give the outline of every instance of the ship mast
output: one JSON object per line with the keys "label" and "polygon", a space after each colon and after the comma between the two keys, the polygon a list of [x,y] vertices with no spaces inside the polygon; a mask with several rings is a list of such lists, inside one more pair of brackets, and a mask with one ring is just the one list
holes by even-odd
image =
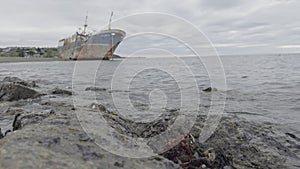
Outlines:
{"label": "ship mast", "polygon": [[85,21],[83,33],[84,35],[86,32],[86,30],[88,26],[87,22],[88,18],[88,11],[85,19]]}
{"label": "ship mast", "polygon": [[111,30],[111,24],[113,13],[113,12],[112,10],[110,17],[108,27],[109,30]]}

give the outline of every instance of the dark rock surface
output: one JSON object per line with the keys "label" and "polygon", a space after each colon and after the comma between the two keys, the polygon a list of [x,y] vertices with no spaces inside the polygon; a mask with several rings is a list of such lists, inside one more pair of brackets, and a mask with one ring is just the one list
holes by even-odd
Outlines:
{"label": "dark rock surface", "polygon": [[106,88],[92,87],[88,87],[84,90],[87,91],[106,91],[107,89]]}
{"label": "dark rock surface", "polygon": [[[1,131],[0,138],[0,168],[10,169],[21,168],[76,168],[80,169],[85,168],[117,168],[131,169],[148,168],[160,168],[164,169],[171,168],[181,168],[171,161],[160,156],[146,159],[131,159],[117,156],[106,151],[94,143],[94,139],[89,137],[83,130],[78,122],[77,117],[74,111],[74,106],[65,102],[60,102],[66,92],[60,90],[56,90],[57,96],[59,101],[52,100],[48,97],[43,97],[40,99],[31,101],[21,100],[17,102],[2,102],[0,105],[0,125]],[[100,111],[106,107],[97,105]],[[2,126],[6,127],[4,132]],[[92,105],[94,108],[96,105]]]}
{"label": "dark rock surface", "polygon": [[72,95],[72,92],[70,91],[57,88],[53,89],[50,93],[52,94],[59,95],[70,95],[68,96]]}
{"label": "dark rock surface", "polygon": [[0,127],[0,139],[2,139],[4,137],[2,131]]}
{"label": "dark rock surface", "polygon": [[0,83],[0,101],[14,101],[24,99],[35,98],[41,95],[36,91],[25,86],[18,84],[14,83],[10,83],[4,82],[5,83]]}
{"label": "dark rock surface", "polygon": [[[300,150],[300,141],[298,137],[291,132],[287,132],[282,135],[277,134],[275,128],[276,124],[248,121],[234,114],[228,114],[221,118],[216,130],[208,140],[203,143],[199,142],[199,134],[201,133],[206,117],[205,115],[199,115],[193,128],[187,135],[179,138],[179,144],[169,150],[154,157],[143,159],[133,159],[117,156],[106,151],[97,145],[94,139],[88,136],[81,127],[74,110],[74,106],[69,102],[62,101],[65,95],[71,95],[71,91],[66,91],[60,89],[56,89],[49,94],[57,94],[57,98],[43,97],[40,99],[30,101],[20,100],[17,102],[9,102],[20,98],[18,97],[10,97],[13,99],[7,99],[1,100],[0,109],[0,168],[10,169],[21,168],[109,168],[121,168],[128,169],[151,168],[171,169],[175,168],[190,169],[206,168],[215,169],[235,169],[296,168],[300,167],[296,165],[299,160]],[[132,137],[149,138],[157,135],[166,130],[169,126],[173,124],[179,113],[177,109],[168,110],[158,118],[149,123],[137,122],[127,119],[123,116],[110,110],[102,104],[93,103],[84,108],[94,111],[100,111],[105,120],[118,132],[124,135]],[[23,85],[5,81],[1,83],[0,98],[9,98],[10,94],[25,97],[28,93],[26,89],[33,90]],[[149,142],[149,146],[155,150],[155,142]],[[7,87],[2,90],[3,85],[10,85],[18,87]],[[38,92],[34,91],[31,97]],[[165,143],[168,144],[168,138]],[[20,91],[19,95],[16,91]]]}
{"label": "dark rock surface", "polygon": [[17,77],[13,77],[7,76],[9,77],[5,77],[2,81],[2,83],[4,82],[8,82],[16,84],[18,84],[28,87],[39,87],[37,86],[35,81],[30,81],[28,82],[21,79]]}
{"label": "dark rock surface", "polygon": [[8,119],[9,123],[6,125],[4,130],[2,130],[2,134],[5,135],[6,135],[10,132],[21,129],[25,126],[28,125],[40,123],[42,120],[55,113],[54,112],[53,110],[48,110],[40,112],[29,112],[25,110],[18,108],[13,108],[11,107],[6,110],[7,111],[1,112],[1,117],[5,119]]}
{"label": "dark rock surface", "polygon": [[293,134],[291,133],[285,133],[286,135],[294,139],[295,141],[300,142],[300,138],[299,138]]}
{"label": "dark rock surface", "polygon": [[[50,102],[47,105],[54,108],[56,113],[39,113],[35,114],[29,113],[22,114],[18,116],[15,128],[16,130],[12,133],[8,133],[4,138],[0,140],[0,168],[54,168],[52,169],[61,168],[123,168],[128,169],[137,168],[179,168],[179,166],[172,162],[159,156],[147,159],[130,159],[114,155],[102,149],[94,143],[94,140],[87,135],[82,129],[77,119],[75,114],[71,109],[72,105],[67,106],[67,105],[62,106],[60,103]],[[7,113],[11,115],[15,113]]]}
{"label": "dark rock surface", "polygon": [[14,120],[12,124],[13,129],[14,131],[17,130],[24,128],[27,125],[37,124],[41,122],[44,119],[53,114],[54,114],[54,111],[49,111],[49,112],[31,113],[23,114],[19,114],[15,115]]}
{"label": "dark rock surface", "polygon": [[[248,121],[233,115],[227,115],[221,119],[219,126],[211,137],[205,143],[199,143],[198,138],[200,132],[203,125],[203,121],[204,117],[199,116],[194,127],[188,135],[177,145],[168,151],[160,155],[178,164],[183,168],[199,168],[203,167],[212,168],[265,168],[291,168],[286,165],[287,160],[299,160],[299,142],[292,134],[286,134],[291,138],[276,135],[273,130],[274,124],[262,124]],[[172,120],[166,120],[176,118],[176,112],[170,112],[168,115],[162,116],[156,120],[150,123],[136,123],[126,119],[118,114],[102,108],[104,112],[103,116],[115,129],[121,133],[131,137],[141,137],[145,138],[152,137],[166,130],[169,125],[172,124]]]}
{"label": "dark rock surface", "polygon": [[215,88],[209,87],[201,91],[208,92],[214,92],[218,90]]}

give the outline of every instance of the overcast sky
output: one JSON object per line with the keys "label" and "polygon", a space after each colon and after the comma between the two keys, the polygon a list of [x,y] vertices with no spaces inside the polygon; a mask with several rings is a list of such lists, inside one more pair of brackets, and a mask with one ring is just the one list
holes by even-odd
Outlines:
{"label": "overcast sky", "polygon": [[[98,30],[106,24],[109,18],[110,11],[114,11],[114,20],[136,13],[145,12],[163,12],[183,18],[190,22],[200,29],[212,42],[220,54],[241,54],[264,53],[275,53],[300,52],[300,0],[209,0],[137,0],[133,1],[117,0],[112,1],[104,0],[5,0],[1,0],[0,21],[1,19],[0,36],[0,47],[13,46],[57,46],[58,39],[71,35],[83,24],[86,11],[88,11],[89,19],[88,21],[91,29]],[[150,24],[154,24],[155,20],[144,21]],[[171,25],[169,29],[173,29]],[[182,32],[186,34],[190,32]],[[127,31],[125,26],[124,30]]]}

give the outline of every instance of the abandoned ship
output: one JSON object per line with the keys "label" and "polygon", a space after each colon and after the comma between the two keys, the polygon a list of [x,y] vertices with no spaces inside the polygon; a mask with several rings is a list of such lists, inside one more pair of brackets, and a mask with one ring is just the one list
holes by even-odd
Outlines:
{"label": "abandoned ship", "polygon": [[70,37],[59,40],[58,50],[60,54],[63,59],[79,60],[88,59],[98,59],[109,60],[113,58],[114,52],[118,46],[122,41],[126,35],[125,31],[118,29],[111,29],[111,21],[113,14],[112,12],[109,20],[108,29],[95,33],[88,33],[87,30],[88,25],[87,22],[88,16],[86,16],[85,23],[82,32],[78,31]]}

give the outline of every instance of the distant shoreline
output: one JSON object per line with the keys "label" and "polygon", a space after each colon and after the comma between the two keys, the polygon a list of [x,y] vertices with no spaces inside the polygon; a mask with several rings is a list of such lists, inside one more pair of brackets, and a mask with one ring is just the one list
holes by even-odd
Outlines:
{"label": "distant shoreline", "polygon": [[28,57],[0,57],[0,63],[4,63],[19,62],[39,62],[54,61],[64,61],[64,59],[58,58],[47,58],[31,57],[26,58]]}
{"label": "distant shoreline", "polygon": [[[4,63],[19,62],[40,62],[57,61],[72,61],[68,59],[65,59],[57,57],[16,57],[10,56],[12,57],[6,56],[1,56],[0,59],[0,63]],[[114,54],[113,59],[122,59],[125,58],[118,55]],[[82,60],[101,60],[103,59],[98,59],[93,58],[89,59],[79,59]]]}

